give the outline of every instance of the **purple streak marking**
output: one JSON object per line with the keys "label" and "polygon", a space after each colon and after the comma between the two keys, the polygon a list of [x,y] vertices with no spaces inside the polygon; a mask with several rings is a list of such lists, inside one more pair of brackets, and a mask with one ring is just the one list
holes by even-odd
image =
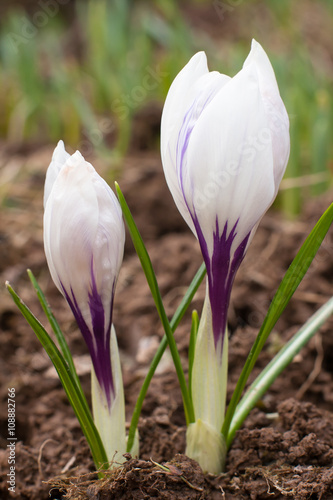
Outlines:
{"label": "purple streak marking", "polygon": [[[193,221],[203,256],[207,271],[209,293],[212,315],[213,329],[215,348],[221,339],[221,350],[223,347],[223,343],[227,322],[227,314],[233,282],[237,271],[244,257],[247,244],[251,231],[246,236],[232,255],[231,250],[232,244],[237,233],[237,229],[238,219],[228,235],[228,221],[226,221],[221,235],[220,236],[218,216],[216,214],[216,227],[213,235],[214,241],[212,257],[210,256],[207,245],[194,208],[191,210],[190,205],[186,198],[184,186],[184,177],[187,165],[187,160],[186,155],[191,135],[198,119],[205,108],[215,95],[216,89],[208,95],[202,106],[198,106],[200,96],[195,100],[186,113],[178,135],[176,165],[178,175],[178,179],[185,203]],[[222,350],[220,354],[222,357]]]}
{"label": "purple streak marking", "polygon": [[201,94],[195,99],[185,114],[182,125],[180,129],[177,144],[177,157],[176,157],[178,177],[184,198],[187,205],[183,185],[183,178],[186,165],[186,155],[190,138],[193,130],[200,116],[206,107],[211,101],[216,94],[217,89],[213,89],[206,97],[206,98],[200,106],[200,100]]}
{"label": "purple streak marking", "polygon": [[110,349],[110,342],[112,319],[114,288],[113,284],[112,296],[110,306],[110,319],[108,325],[105,325],[105,313],[101,297],[97,289],[96,282],[93,270],[93,260],[91,263],[91,276],[92,284],[91,291],[89,294],[89,306],[92,320],[93,332],[97,346],[96,353],[96,366],[94,363],[95,373],[100,384],[104,389],[108,399],[110,392],[114,397],[114,384],[112,372]]}
{"label": "purple streak marking", "polygon": [[70,291],[70,296],[62,284],[62,288],[66,299],[70,307],[89,350],[97,379],[106,396],[109,408],[115,395],[110,352],[110,343],[114,288],[114,283],[110,308],[110,319],[108,325],[105,325],[105,314],[101,297],[97,290],[95,277],[93,270],[93,261],[91,264],[91,290],[89,293],[89,307],[92,321],[93,333],[89,328],[82,314],[72,289]]}
{"label": "purple streak marking", "polygon": [[194,223],[207,271],[209,294],[212,316],[214,340],[216,347],[220,339],[221,350],[223,347],[223,342],[227,324],[227,314],[233,282],[237,271],[244,257],[247,243],[250,235],[251,230],[237,248],[233,255],[231,253],[231,247],[237,233],[236,231],[238,219],[227,237],[228,227],[228,221],[225,223],[222,234],[220,236],[218,218],[216,215],[216,229],[213,235],[214,241],[212,257],[210,256],[205,238],[198,221],[197,217],[193,217]]}

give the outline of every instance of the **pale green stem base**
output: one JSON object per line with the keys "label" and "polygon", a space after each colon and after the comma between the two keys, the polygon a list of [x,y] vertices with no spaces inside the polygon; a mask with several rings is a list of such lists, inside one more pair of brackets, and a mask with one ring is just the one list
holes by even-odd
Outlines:
{"label": "pale green stem base", "polygon": [[[112,371],[115,390],[115,396],[111,404],[111,408],[109,408],[105,394],[101,389],[95,374],[93,367],[91,372],[92,394],[92,404],[94,421],[102,440],[111,468],[117,466],[125,461],[123,455],[126,451],[125,411],[123,383],[117,341],[114,328],[112,325],[110,346],[111,352]],[[137,451],[138,454],[138,440],[136,440]]]}
{"label": "pale green stem base", "polygon": [[223,349],[221,358],[219,345],[215,350],[211,309],[207,289],[204,305],[197,336],[192,372],[192,398],[195,416],[195,423],[189,425],[186,437],[187,444],[186,453],[189,457],[197,460],[204,471],[217,474],[223,471],[225,463],[226,449],[225,441],[221,433],[225,412],[228,362],[228,335],[225,331]]}
{"label": "pale green stem base", "polygon": [[218,474],[224,471],[226,458],[227,449],[225,440],[221,432],[215,429],[207,423],[199,419],[194,423],[190,424],[187,429],[186,436],[187,445],[185,454],[189,457],[197,461],[201,467],[204,473]]}

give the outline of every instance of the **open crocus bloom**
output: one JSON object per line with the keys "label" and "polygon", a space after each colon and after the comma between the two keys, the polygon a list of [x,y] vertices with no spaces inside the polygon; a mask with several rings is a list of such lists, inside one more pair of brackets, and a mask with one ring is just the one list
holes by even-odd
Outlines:
{"label": "open crocus bloom", "polygon": [[[198,332],[192,376],[192,395],[196,418],[200,423],[198,428],[203,429],[202,421],[209,427],[209,431],[220,433],[224,417],[227,368],[227,311],[234,277],[261,218],[275,198],[288,161],[290,144],[288,115],[280,96],[273,69],[265,52],[259,44],[253,40],[251,51],[246,60],[241,71],[232,78],[217,72],[209,72],[205,55],[202,51],[196,54],[176,77],[170,88],[163,111],[161,129],[161,153],[165,177],[176,204],[183,217],[198,239],[207,269],[207,294]],[[198,459],[195,453],[188,449],[188,453]]]}
{"label": "open crocus bloom", "polygon": [[61,140],[54,152],[47,174],[44,193],[44,244],[47,261],[54,282],[69,304],[88,347],[92,360],[92,399],[95,423],[99,431],[109,459],[113,460],[116,450],[120,453],[117,461],[126,450],[124,404],[123,388],[116,337],[112,322],[113,301],[116,283],[123,257],[125,233],[121,209],[116,197],[109,186],[97,173],[92,165],[86,161],[78,151],[71,156],[66,151]]}

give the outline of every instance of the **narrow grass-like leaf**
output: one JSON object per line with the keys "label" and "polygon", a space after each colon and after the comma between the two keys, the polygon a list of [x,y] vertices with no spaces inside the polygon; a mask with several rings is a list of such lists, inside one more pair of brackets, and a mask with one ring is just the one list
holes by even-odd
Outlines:
{"label": "narrow grass-like leaf", "polygon": [[17,306],[35,333],[52,362],[59,376],[61,382],[68,397],[70,403],[77,417],[84,434],[90,447],[95,464],[98,469],[102,467],[107,468],[108,462],[104,447],[91,415],[90,410],[88,411],[75,381],[71,373],[67,363],[59,350],[43,326],[20,298],[7,281],[6,283],[7,288]]}
{"label": "narrow grass-like leaf", "polygon": [[163,304],[156,277],[147,251],[144,244],[125,199],[120,189],[119,185],[115,183],[118,199],[135,248],[138,255],[153,297],[159,315],[166,335],[178,378],[182,395],[185,415],[187,424],[194,422],[194,412],[192,402],[188,390],[179,354],[170,324],[167,317]]}
{"label": "narrow grass-like leaf", "polygon": [[248,356],[240,376],[228,407],[222,430],[223,435],[227,438],[231,421],[249,376],[258,357],[271,331],[284,310],[308,269],[322,242],[333,221],[333,203],[330,206],[321,217],[307,238],[287,271],[272,301],[262,326]]}
{"label": "narrow grass-like leaf", "polygon": [[71,372],[76,374],[76,372],[72,357],[66,340],[56,319],[47,301],[45,296],[40,287],[35,277],[30,269],[28,269],[27,272],[31,282],[37,294],[39,301],[57,339],[63,356],[67,363]]}
{"label": "narrow grass-like leaf", "polygon": [[[143,402],[150,384],[152,378],[165,350],[168,344],[166,335],[164,335],[152,361],[140,391],[133,413],[128,436],[127,451],[130,452],[132,448]],[[203,263],[198,270],[185,294],[172,319],[170,325],[173,333],[174,332],[192,301],[194,296],[206,273],[205,263]]]}
{"label": "narrow grass-like leaf", "polygon": [[232,420],[227,438],[227,446],[229,447],[234,438],[236,432],[241,426],[243,422],[249,413],[254,407],[257,402],[265,393],[275,380],[292,361],[296,355],[307,342],[311,339],[321,326],[333,313],[333,296],[329,301],[320,308],[300,329],[278,353],[264,369],[251,385],[239,403],[237,407]]}
{"label": "narrow grass-like leaf", "polygon": [[189,367],[188,368],[188,384],[190,397],[192,398],[192,371],[195,352],[195,347],[199,325],[199,318],[198,314],[196,310],[195,309],[192,313],[192,320],[190,338],[188,356]]}
{"label": "narrow grass-like leaf", "polygon": [[49,305],[45,296],[32,272],[28,269],[27,273],[34,288],[37,294],[37,296],[47,318],[56,337],[59,344],[60,349],[74,380],[75,380],[82,397],[82,400],[85,406],[87,411],[90,412],[90,409],[85,396],[78,376],[76,370],[71,353],[68,346],[67,342],[59,325]]}
{"label": "narrow grass-like leaf", "polygon": [[206,274],[206,268],[203,262],[200,267],[196,273],[183,298],[170,322],[171,328],[174,332],[179,324],[190,304],[196,292],[203,280]]}

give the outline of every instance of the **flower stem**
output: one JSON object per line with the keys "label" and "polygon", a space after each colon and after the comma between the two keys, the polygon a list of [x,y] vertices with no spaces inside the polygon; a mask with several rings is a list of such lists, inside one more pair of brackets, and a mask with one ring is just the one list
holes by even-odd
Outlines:
{"label": "flower stem", "polygon": [[[152,378],[165,350],[168,344],[166,335],[164,335],[157,351],[150,365],[149,369],[142,386],[134,409],[130,426],[127,445],[127,451],[130,452],[132,448],[143,402]],[[198,270],[185,294],[172,319],[170,325],[172,332],[174,332],[186,311],[194,296],[206,273],[206,269],[204,263],[203,263]]]}

